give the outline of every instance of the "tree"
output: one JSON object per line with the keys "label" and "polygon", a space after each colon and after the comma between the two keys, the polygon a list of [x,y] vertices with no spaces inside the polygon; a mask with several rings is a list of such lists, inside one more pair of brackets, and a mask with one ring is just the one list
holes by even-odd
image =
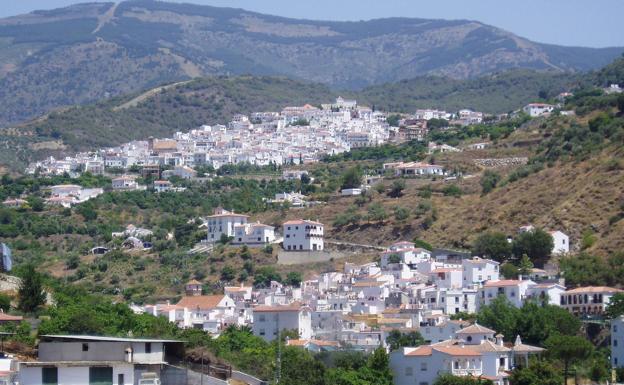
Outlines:
{"label": "tree", "polygon": [[472,248],[472,254],[474,255],[487,257],[499,262],[501,262],[510,257],[512,249],[510,243],[509,243],[505,234],[498,232],[487,232],[478,236],[474,242]]}
{"label": "tree", "polygon": [[519,265],[518,273],[523,276],[525,277],[530,275],[534,266],[532,262],[527,255],[528,254],[523,254],[520,260]]}
{"label": "tree", "polygon": [[390,350],[393,351],[398,349],[402,347],[416,347],[425,344],[425,340],[419,332],[415,331],[407,333],[403,333],[396,329],[391,331],[390,332],[386,339],[387,344],[390,346]]}
{"label": "tree", "polygon": [[288,384],[325,385],[325,368],[321,362],[315,359],[308,351],[295,347],[287,347],[283,349],[282,358],[282,370],[280,383]]}
{"label": "tree", "polygon": [[384,207],[379,203],[372,203],[368,208],[368,220],[374,222],[382,222],[387,219],[388,215]]}
{"label": "tree", "polygon": [[393,127],[397,127],[399,126],[399,122],[401,118],[401,116],[397,114],[392,114],[394,115],[389,115],[386,119],[386,121],[389,125]]}
{"label": "tree", "polygon": [[416,247],[425,249],[429,251],[433,251],[433,246],[429,243],[424,240],[416,238],[414,241],[413,241]]}
{"label": "tree", "polygon": [[455,184],[451,184],[444,187],[443,192],[445,196],[449,196],[458,197],[462,195],[462,191],[460,187]]}
{"label": "tree", "polygon": [[621,114],[624,114],[624,93],[623,93],[619,95],[617,99],[617,106]]}
{"label": "tree", "polygon": [[520,259],[524,253],[535,263],[542,264],[546,262],[552,251],[554,243],[553,242],[553,237],[542,229],[537,228],[532,230],[521,233],[512,243],[512,254],[516,257]]}
{"label": "tree", "polygon": [[395,180],[392,184],[388,193],[388,197],[389,196],[393,198],[398,198],[402,196],[402,191],[405,189],[406,185],[404,180],[400,179],[399,180]]}
{"label": "tree", "polygon": [[590,342],[584,338],[576,336],[553,335],[546,340],[545,345],[548,350],[548,354],[554,358],[560,360],[563,364],[563,384],[566,385],[569,374],[570,364],[587,359],[592,355],[594,348]]}
{"label": "tree", "polygon": [[347,169],[342,176],[342,180],[341,189],[357,188],[361,186],[361,183],[363,175],[361,170],[358,166]]}
{"label": "tree", "polygon": [[10,310],[11,304],[11,297],[3,293],[0,293],[0,309],[5,313],[6,313]]}
{"label": "tree", "polygon": [[536,360],[527,367],[517,368],[513,370],[509,379],[509,382],[514,385],[561,385],[563,380],[560,374],[550,363],[543,360]]}
{"label": "tree", "polygon": [[497,185],[501,178],[500,174],[497,173],[491,170],[486,170],[482,176],[480,182],[482,189],[482,193],[483,195],[487,194],[494,189]]}
{"label": "tree", "polygon": [[299,272],[291,272],[289,273],[288,273],[284,282],[285,284],[296,287],[299,287],[302,281],[302,274]]}
{"label": "tree", "polygon": [[477,319],[479,323],[492,329],[504,335],[508,340],[518,334],[518,320],[520,317],[520,310],[513,305],[503,296],[499,296],[491,301],[490,304],[482,307],[477,315]]}
{"label": "tree", "polygon": [[221,275],[221,280],[229,282],[230,281],[234,280],[236,276],[236,272],[233,267],[229,266],[225,266],[222,268]]}
{"label": "tree", "polygon": [[409,210],[403,207],[397,206],[394,209],[394,216],[397,221],[402,221],[406,220],[409,216]]}
{"label": "tree", "polygon": [[45,304],[46,298],[46,294],[43,289],[43,278],[41,274],[36,271],[33,264],[27,264],[24,268],[21,278],[22,280],[18,293],[19,299],[18,308],[25,313],[35,313],[39,308]]}
{"label": "tree", "polygon": [[608,318],[614,319],[624,314],[624,293],[617,293],[612,296],[606,309],[605,313]]}

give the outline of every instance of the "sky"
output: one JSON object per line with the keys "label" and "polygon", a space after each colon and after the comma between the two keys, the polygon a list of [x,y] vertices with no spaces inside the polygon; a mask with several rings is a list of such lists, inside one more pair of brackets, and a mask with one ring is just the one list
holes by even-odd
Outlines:
{"label": "sky", "polygon": [[[324,20],[366,20],[384,17],[409,17],[451,19],[467,19],[480,21],[509,31],[537,42],[562,45],[595,47],[624,46],[624,23],[620,20],[624,12],[624,0],[183,0],[168,0],[208,5],[242,8],[252,11],[288,17]],[[51,9],[89,0],[1,0],[0,17],[22,14],[38,9]]]}

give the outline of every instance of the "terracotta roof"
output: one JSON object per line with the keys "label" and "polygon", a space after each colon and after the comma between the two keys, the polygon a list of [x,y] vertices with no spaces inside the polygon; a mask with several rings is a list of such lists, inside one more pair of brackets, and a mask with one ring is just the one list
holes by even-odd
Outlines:
{"label": "terracotta roof", "polygon": [[339,347],[340,345],[340,343],[336,341],[330,341],[318,340],[314,339],[309,341],[311,342],[309,343],[319,346],[332,346]]}
{"label": "terracotta roof", "polygon": [[487,340],[486,340],[481,343],[482,344],[476,345],[470,345],[470,347],[480,352],[507,352],[512,350],[504,346],[499,345],[491,341]]}
{"label": "terracotta roof", "polygon": [[495,331],[475,323],[471,325],[456,332],[456,334],[464,334],[483,333],[490,333],[495,334],[496,332]]}
{"label": "terracotta roof", "polygon": [[574,289],[573,289],[566,291],[566,294],[585,293],[605,293],[603,292],[611,293],[615,293],[622,292],[624,291],[616,288],[615,288],[603,286],[589,286],[585,287],[581,287]]}
{"label": "terracotta roof", "polygon": [[459,268],[439,268],[434,270],[430,273],[434,274],[439,273],[455,272],[459,272],[463,271]]}
{"label": "terracotta roof", "polygon": [[287,346],[305,346],[308,342],[309,344],[309,340],[301,339],[294,339],[292,340],[288,340],[287,342]]}
{"label": "terracotta roof", "polygon": [[435,346],[435,350],[448,355],[457,356],[481,356],[481,353],[475,350],[468,346],[462,346],[464,347],[458,346]]}
{"label": "terracotta roof", "polygon": [[381,281],[359,281],[361,282],[356,282],[352,284],[352,287],[379,287],[385,285],[385,282]]}
{"label": "terracotta roof", "polygon": [[198,281],[194,279],[192,279],[192,280],[186,283],[186,285],[200,285],[202,284]]}
{"label": "terracotta roof", "polygon": [[212,309],[216,307],[223,299],[225,295],[211,295],[209,296],[187,296],[183,297],[176,305],[189,308]]}
{"label": "terracotta roof", "polygon": [[404,355],[409,356],[430,356],[432,353],[432,347],[428,345],[424,345],[419,347],[412,351]]}

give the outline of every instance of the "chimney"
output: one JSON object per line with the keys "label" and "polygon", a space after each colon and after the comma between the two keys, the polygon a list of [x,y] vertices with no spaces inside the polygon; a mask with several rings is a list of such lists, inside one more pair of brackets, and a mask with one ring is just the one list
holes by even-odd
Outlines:
{"label": "chimney", "polygon": [[499,346],[503,346],[503,337],[505,337],[501,334],[497,334],[495,338],[496,338],[496,344]]}

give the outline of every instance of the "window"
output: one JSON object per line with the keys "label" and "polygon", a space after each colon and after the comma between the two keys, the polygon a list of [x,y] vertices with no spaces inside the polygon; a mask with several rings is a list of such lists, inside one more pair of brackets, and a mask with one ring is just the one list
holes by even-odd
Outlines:
{"label": "window", "polygon": [[125,385],[124,376],[124,374],[119,372],[118,377],[117,385]]}
{"label": "window", "polygon": [[471,342],[472,340],[472,336],[467,336],[466,340],[467,342]]}
{"label": "window", "polygon": [[504,368],[506,364],[506,360],[505,357],[500,357],[499,359],[499,363],[500,367],[503,367]]}
{"label": "window", "polygon": [[265,329],[260,329],[259,332],[260,335],[263,336],[265,335]]}
{"label": "window", "polygon": [[260,314],[262,315],[259,315],[259,321],[261,322],[265,322],[266,320],[266,318],[264,314]]}
{"label": "window", "polygon": [[146,354],[150,354],[152,350],[151,351],[151,347],[152,347],[150,342],[146,342],[148,343],[145,343],[145,352]]}
{"label": "window", "polygon": [[618,346],[618,341],[619,340],[615,339],[613,341],[613,346],[616,347]]}
{"label": "window", "polygon": [[408,366],[408,367],[405,368],[405,376],[412,376],[413,374],[413,368]]}
{"label": "window", "polygon": [[616,333],[617,333],[618,329],[617,330],[617,325],[613,325],[613,332]]}
{"label": "window", "polygon": [[420,365],[420,370],[423,371],[427,371],[427,364],[426,362],[422,362]]}
{"label": "window", "polygon": [[42,384],[45,385],[58,385],[58,369],[55,367],[43,367],[42,370]]}
{"label": "window", "polygon": [[82,350],[83,352],[87,352],[89,350],[89,346],[88,343],[82,343]]}

